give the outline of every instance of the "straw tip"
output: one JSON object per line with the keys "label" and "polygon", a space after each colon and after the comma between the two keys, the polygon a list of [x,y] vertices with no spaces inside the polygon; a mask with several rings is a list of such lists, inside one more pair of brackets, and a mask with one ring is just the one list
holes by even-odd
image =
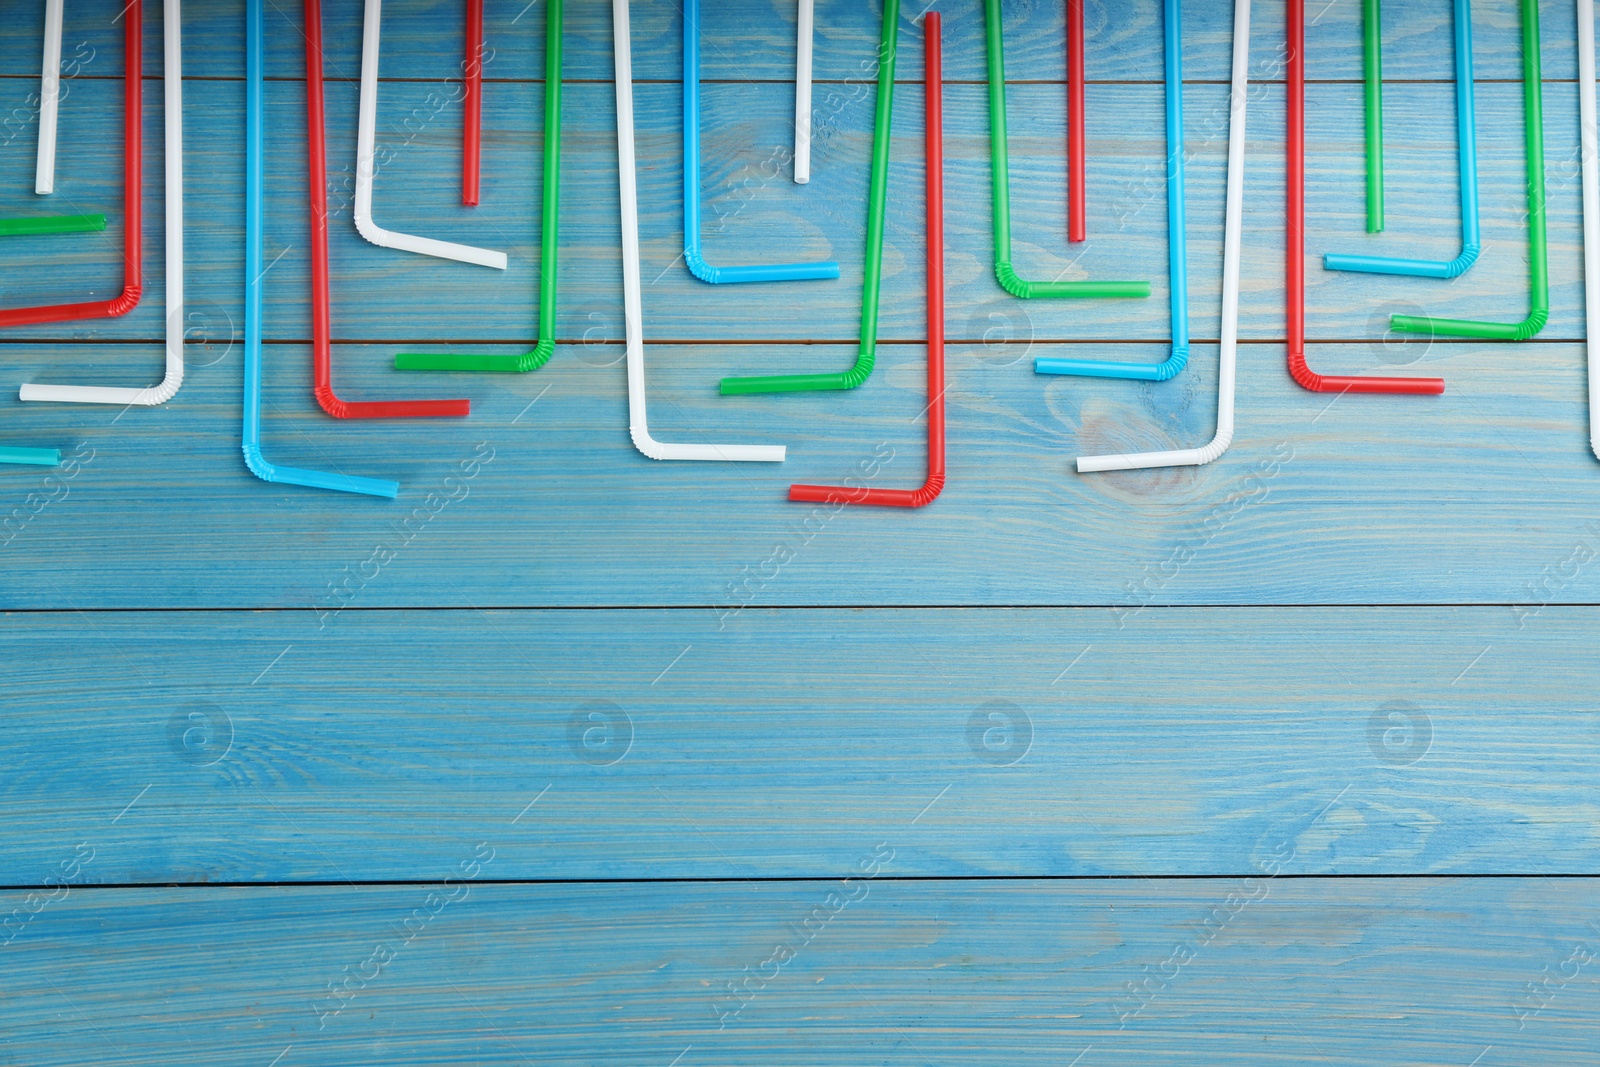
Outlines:
{"label": "straw tip", "polygon": [[19,448],[0,448],[0,463],[20,465],[52,467],[58,466],[60,462],[60,451],[55,449]]}
{"label": "straw tip", "polygon": [[829,494],[821,487],[802,484],[793,484],[789,487],[788,498],[791,502],[817,502],[824,503],[828,502]]}

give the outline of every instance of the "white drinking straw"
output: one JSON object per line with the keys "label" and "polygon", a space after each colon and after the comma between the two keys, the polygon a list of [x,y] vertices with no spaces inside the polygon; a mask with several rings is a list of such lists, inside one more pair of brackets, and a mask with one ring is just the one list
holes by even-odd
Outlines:
{"label": "white drinking straw", "polygon": [[632,80],[630,12],[628,0],[613,0],[615,77],[620,204],[625,304],[625,329],[630,429],[635,446],[648,458],[664,460],[780,462],[786,458],[786,446],[719,444],[685,444],[658,442],[650,436],[647,423],[637,198]]}
{"label": "white drinking straw", "polygon": [[376,225],[372,218],[372,209],[380,44],[381,0],[366,0],[359,99],[358,146],[354,222],[361,235],[376,245],[503,270],[507,268],[507,255],[501,252],[387,230]]}
{"label": "white drinking straw", "polygon": [[35,192],[39,195],[53,194],[58,118],[62,33],[64,0],[45,0],[45,17],[39,117],[39,133]]}
{"label": "white drinking straw", "polygon": [[164,128],[165,204],[166,367],[162,382],[144,389],[34,384],[21,385],[19,400],[133,406],[158,406],[177,394],[183,382],[185,319],[184,302],[182,89],[181,80],[181,0],[164,0]]}
{"label": "white drinking straw", "polygon": [[1077,468],[1080,473],[1188,465],[1201,465],[1215,460],[1227,450],[1234,435],[1234,408],[1242,221],[1243,171],[1248,83],[1250,0],[1235,0],[1230,106],[1230,126],[1226,196],[1217,429],[1214,439],[1204,447],[1145,453],[1078,457]]}
{"label": "white drinking straw", "polygon": [[794,181],[802,185],[810,181],[810,159],[812,119],[813,42],[814,14],[814,0],[798,0],[795,141]]}
{"label": "white drinking straw", "polygon": [[1594,13],[1594,0],[1577,0],[1581,157],[1586,308],[1586,352],[1588,371],[1591,449],[1600,458],[1600,421],[1596,417],[1600,410],[1600,362],[1596,358],[1594,332],[1600,322],[1600,159],[1597,138]]}

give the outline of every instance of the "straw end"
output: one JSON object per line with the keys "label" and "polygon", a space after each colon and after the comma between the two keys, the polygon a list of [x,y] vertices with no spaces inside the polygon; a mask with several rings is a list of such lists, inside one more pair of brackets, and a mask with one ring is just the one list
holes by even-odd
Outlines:
{"label": "straw end", "polygon": [[0,463],[19,465],[54,467],[59,465],[60,459],[59,449],[15,448],[0,448]]}

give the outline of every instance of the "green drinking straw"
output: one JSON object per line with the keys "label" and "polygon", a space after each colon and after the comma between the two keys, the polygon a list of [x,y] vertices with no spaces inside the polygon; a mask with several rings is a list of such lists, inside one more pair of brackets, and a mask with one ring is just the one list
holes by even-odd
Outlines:
{"label": "green drinking straw", "polygon": [[1382,233],[1385,225],[1384,187],[1380,0],[1362,0],[1364,95],[1366,159],[1367,233]]}
{"label": "green drinking straw", "polygon": [[1390,326],[1395,330],[1433,335],[1442,334],[1487,339],[1522,341],[1535,336],[1548,322],[1549,305],[1541,77],[1540,33],[1537,0],[1519,0],[1523,29],[1523,69],[1529,240],[1530,312],[1520,323],[1511,324],[1421,316],[1393,315]]}
{"label": "green drinking straw", "polygon": [[991,155],[995,271],[998,282],[1009,293],[1020,298],[1147,298],[1151,289],[1149,281],[1097,281],[1045,282],[1024,280],[1018,277],[1011,262],[1010,202],[1001,7],[1001,0],[985,0]]}
{"label": "green drinking straw", "polygon": [[0,220],[0,236],[65,234],[102,231],[106,229],[106,217],[102,214],[85,215],[64,215]]}
{"label": "green drinking straw", "polygon": [[879,75],[868,198],[867,231],[859,350],[855,364],[847,371],[830,373],[724,378],[720,384],[720,393],[725,395],[854,389],[870,376],[874,366],[879,314],[879,296],[891,134],[894,79],[900,0],[884,0],[882,32],[879,50]]}
{"label": "green drinking straw", "polygon": [[563,1],[549,0],[546,29],[545,112],[538,338],[535,348],[521,355],[441,353],[399,353],[394,359],[398,370],[425,370],[527,373],[540,369],[549,361],[555,350],[559,196]]}

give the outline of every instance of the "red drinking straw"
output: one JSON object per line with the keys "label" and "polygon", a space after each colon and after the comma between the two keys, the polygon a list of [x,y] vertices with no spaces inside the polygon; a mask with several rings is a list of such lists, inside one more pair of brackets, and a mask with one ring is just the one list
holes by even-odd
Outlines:
{"label": "red drinking straw", "polygon": [[462,171],[462,202],[464,206],[477,206],[479,202],[481,135],[481,93],[483,38],[483,0],[466,0],[466,40],[463,148]]}
{"label": "red drinking straw", "polygon": [[1322,392],[1384,394],[1443,394],[1444,379],[1434,378],[1319,375],[1308,367],[1304,353],[1304,69],[1303,0],[1287,0],[1287,38],[1286,237],[1286,303],[1288,368],[1295,381],[1307,390]]}
{"label": "red drinking straw", "polygon": [[125,164],[124,189],[124,284],[120,295],[108,301],[84,302],[0,310],[0,327],[122,316],[138,306],[142,293],[141,263],[142,105],[142,0],[133,0],[124,11],[125,66],[124,81],[124,142]]}
{"label": "red drinking straw", "polygon": [[1084,65],[1085,44],[1083,0],[1066,0],[1068,90],[1068,140],[1067,149],[1069,172],[1069,242],[1076,243],[1086,241],[1086,161]]}
{"label": "red drinking straw", "polygon": [[314,396],[327,413],[338,418],[375,418],[467,415],[471,405],[467,399],[371,402],[342,401],[333,391],[331,372],[331,333],[323,79],[320,0],[304,0],[307,86],[308,171],[312,244],[312,285],[314,369]]}
{"label": "red drinking straw", "polygon": [[945,484],[945,422],[943,229],[942,64],[940,14],[931,11],[925,15],[925,119],[927,266],[927,379],[930,401],[927,407],[927,451],[928,474],[923,486],[913,491],[795,484],[790,486],[790,501],[908,507],[921,507],[938,498]]}

